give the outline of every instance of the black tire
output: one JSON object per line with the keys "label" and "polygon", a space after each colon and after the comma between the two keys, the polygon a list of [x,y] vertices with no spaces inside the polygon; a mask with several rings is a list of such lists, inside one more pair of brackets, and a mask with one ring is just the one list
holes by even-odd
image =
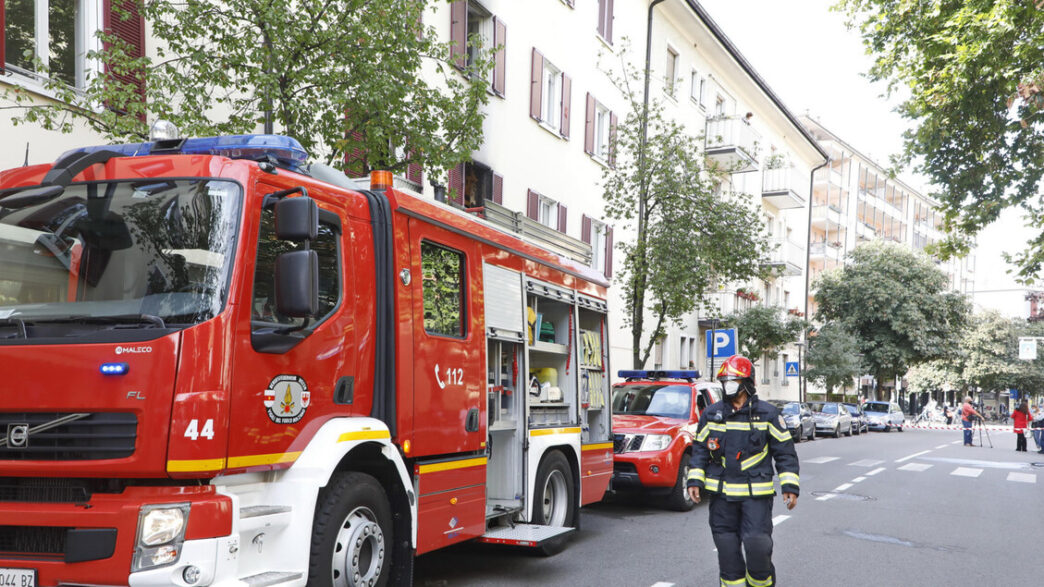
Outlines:
{"label": "black tire", "polygon": [[565,457],[558,451],[550,451],[545,456],[538,467],[535,487],[533,524],[575,528],[577,509],[575,498],[575,488],[570,467]]}
{"label": "black tire", "polygon": [[904,427],[902,426],[904,425],[899,425],[898,428],[898,430],[900,433],[903,432]]}
{"label": "black tire", "polygon": [[315,515],[309,563],[308,586],[325,587],[339,584],[387,586],[393,564],[392,555],[394,541],[391,508],[384,490],[375,478],[363,472],[337,473],[326,488],[321,491]]}
{"label": "black tire", "polygon": [[883,432],[887,433],[891,431],[891,426],[888,424],[886,424],[883,430]]}
{"label": "black tire", "polygon": [[808,440],[810,441],[814,441],[816,437],[816,430],[814,425],[813,425],[808,436]]}
{"label": "black tire", "polygon": [[840,438],[841,434],[840,429],[840,425],[838,424],[835,428],[832,435],[835,438]]}
{"label": "black tire", "polygon": [[696,504],[691,498],[688,493],[686,485],[689,468],[688,464],[689,458],[689,453],[684,453],[682,462],[679,464],[676,484],[672,489],[666,500],[667,507],[673,511],[684,512],[690,511]]}
{"label": "black tire", "polygon": [[845,436],[850,437],[853,435],[853,429],[851,424],[850,424],[846,433],[845,432]]}

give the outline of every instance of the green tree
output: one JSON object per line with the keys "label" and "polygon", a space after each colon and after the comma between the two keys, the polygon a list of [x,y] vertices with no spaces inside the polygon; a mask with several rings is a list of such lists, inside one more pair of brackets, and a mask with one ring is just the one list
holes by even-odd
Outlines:
{"label": "green tree", "polygon": [[786,314],[781,307],[755,306],[734,314],[724,319],[727,327],[736,328],[738,349],[748,357],[755,361],[763,357],[774,359],[778,357],[780,348],[789,343],[797,341],[806,325],[805,320]]}
{"label": "green tree", "polygon": [[[955,232],[938,249],[946,256],[966,252],[971,237],[1008,207],[1019,206],[1027,213],[1029,225],[1039,230],[1044,226],[1044,205],[1040,197],[1044,164],[1044,65],[1040,54],[1044,41],[1044,4],[1036,0],[966,0],[949,2],[896,0],[841,0],[836,8],[847,13],[850,24],[860,29],[868,52],[876,59],[869,73],[870,80],[887,81],[890,91],[900,87],[906,97],[897,110],[914,124],[905,135],[905,152],[898,162],[921,161],[917,168],[942,190],[936,195],[944,204],[946,228]],[[1035,280],[1044,262],[1044,230],[1015,256],[1021,280]]]}
{"label": "green tree", "polygon": [[961,295],[946,291],[947,278],[928,257],[896,243],[876,241],[861,245],[850,253],[851,262],[843,267],[826,272],[815,282],[815,297],[818,307],[816,319],[823,322],[839,322],[858,337],[863,366],[876,378],[879,386],[891,384],[914,364],[947,356],[957,347],[957,336],[968,315],[968,303]]}
{"label": "green tree", "polygon": [[[749,195],[716,192],[726,170],[716,168],[704,157],[702,137],[689,135],[681,125],[664,117],[662,106],[654,99],[646,112],[642,105],[642,73],[629,64],[626,47],[621,52],[622,76],[607,72],[627,100],[627,112],[610,147],[616,163],[607,167],[604,176],[605,215],[622,227],[637,235],[634,241],[617,244],[625,258],[617,281],[622,285],[626,308],[625,325],[631,330],[634,368],[641,368],[647,361],[656,340],[664,336],[666,325],[691,313],[715,282],[745,281],[762,273],[761,260],[767,257],[768,247],[763,225]],[[651,317],[652,327],[647,329],[646,318]],[[643,134],[643,123],[647,123],[647,138]]]}
{"label": "green tree", "polygon": [[[147,136],[147,122],[160,118],[174,122],[187,137],[255,132],[270,112],[275,131],[297,138],[316,160],[344,167],[346,154],[358,149],[367,155],[352,161],[358,174],[376,168],[403,171],[408,163],[417,162],[436,173],[466,158],[481,143],[482,107],[487,101],[491,55],[481,50],[462,72],[450,62],[450,44],[438,42],[434,29],[421,25],[421,15],[429,0],[195,0],[188,3],[157,0],[140,3],[139,9],[151,26],[159,59],[131,58],[128,45],[111,35],[101,35],[107,44],[106,50],[87,56],[106,64],[106,73],[91,77],[82,92],[74,91],[56,72],[44,82],[57,101],[42,103],[19,87],[6,92],[24,112],[14,120],[69,132],[76,117],[85,120],[93,129],[113,141],[140,140]],[[439,84],[427,83],[421,69],[437,72]],[[134,79],[145,81],[144,100]],[[481,43],[475,35],[468,43]]]}
{"label": "green tree", "polygon": [[860,375],[861,369],[858,339],[840,323],[830,322],[817,329],[809,338],[806,359],[805,376],[808,381],[825,388],[828,395],[836,388],[844,388],[853,383],[854,378]]}
{"label": "green tree", "polygon": [[947,358],[937,359],[915,365],[908,372],[906,376],[909,386],[909,390],[916,393],[927,392],[943,392],[951,390],[959,390],[963,392],[967,389],[967,383],[964,381],[962,363],[947,356]]}

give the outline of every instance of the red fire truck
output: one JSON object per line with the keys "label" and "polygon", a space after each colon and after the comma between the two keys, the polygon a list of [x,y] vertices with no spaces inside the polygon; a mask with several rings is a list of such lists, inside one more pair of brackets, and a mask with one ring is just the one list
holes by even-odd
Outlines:
{"label": "red fire truck", "polygon": [[612,474],[611,423],[607,401],[606,282],[598,273],[456,209],[392,187],[390,173],[377,172],[365,190],[327,166],[309,165],[300,144],[283,136],[251,135],[196,139],[159,138],[147,143],[82,148],[65,154],[54,163],[0,172],[0,585],[363,585],[410,584],[414,556],[471,539],[556,550],[578,522],[578,508],[602,498]]}

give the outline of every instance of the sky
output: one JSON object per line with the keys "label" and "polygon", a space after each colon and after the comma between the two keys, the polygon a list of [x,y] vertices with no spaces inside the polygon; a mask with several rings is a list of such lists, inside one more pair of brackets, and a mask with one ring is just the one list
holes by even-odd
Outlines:
{"label": "sky", "polygon": [[[864,74],[872,64],[872,58],[866,54],[858,31],[845,28],[845,14],[829,10],[838,0],[699,0],[715,21],[793,114],[809,114],[829,130],[878,163],[887,166],[889,157],[902,149],[902,133],[911,124],[894,111],[900,97],[885,97],[885,84],[871,84]],[[1032,233],[1023,226],[1018,213],[1010,210],[1001,215],[1001,219],[981,232],[977,240],[976,261],[976,291],[1015,287],[999,254],[1027,241]],[[923,177],[907,171],[899,174],[906,183],[926,194],[932,192]]]}

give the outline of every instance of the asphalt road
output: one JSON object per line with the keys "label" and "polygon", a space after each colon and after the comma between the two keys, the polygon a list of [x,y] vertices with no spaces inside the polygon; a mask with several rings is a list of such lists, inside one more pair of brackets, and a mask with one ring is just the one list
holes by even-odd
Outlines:
{"label": "asphalt road", "polygon": [[[959,431],[909,430],[799,443],[802,493],[795,510],[788,512],[776,496],[774,541],[778,584],[812,586],[958,586],[1041,585],[1044,579],[1044,454],[1015,452],[1012,432],[990,432],[993,446],[963,447]],[[705,503],[688,513],[669,512],[645,503],[616,499],[582,509],[582,526],[562,553],[545,559],[520,550],[468,544],[417,557],[415,577],[417,586],[508,586],[537,585],[665,587],[718,585],[716,554],[709,530]]]}

